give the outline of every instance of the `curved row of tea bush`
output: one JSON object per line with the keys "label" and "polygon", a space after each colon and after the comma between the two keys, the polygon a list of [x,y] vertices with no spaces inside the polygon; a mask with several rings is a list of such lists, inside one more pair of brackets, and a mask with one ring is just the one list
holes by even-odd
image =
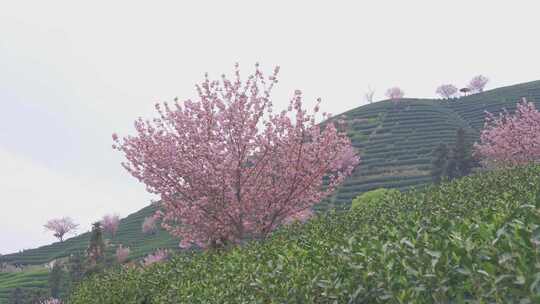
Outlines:
{"label": "curved row of tea bush", "polygon": [[296,224],[278,231],[267,241],[255,242],[223,252],[212,252],[177,255],[171,261],[144,269],[134,268],[115,269],[85,281],[72,295],[69,303],[327,303],[538,303],[540,299],[540,166],[480,174],[419,192],[393,193],[381,201],[367,203],[350,212],[329,212],[302,225]]}

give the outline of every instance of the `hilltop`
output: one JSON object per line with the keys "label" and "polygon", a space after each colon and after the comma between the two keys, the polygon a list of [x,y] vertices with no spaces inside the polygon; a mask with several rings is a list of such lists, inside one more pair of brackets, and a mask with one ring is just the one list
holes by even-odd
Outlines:
{"label": "hilltop", "polygon": [[382,187],[404,190],[414,187],[418,188],[431,183],[430,170],[433,150],[439,143],[454,144],[457,129],[461,128],[465,130],[470,144],[478,140],[480,131],[484,125],[485,112],[498,113],[505,108],[510,111],[514,110],[518,101],[525,97],[529,101],[534,102],[538,108],[540,104],[540,80],[526,83],[499,88],[480,93],[453,99],[418,99],[406,98],[396,103],[388,100],[374,103],[359,107],[338,115],[335,119],[342,118],[347,122],[349,135],[355,148],[360,152],[361,160],[360,165],[338,190],[330,201],[320,205],[319,209],[325,209],[331,206],[339,209],[348,208],[352,199],[360,193]]}

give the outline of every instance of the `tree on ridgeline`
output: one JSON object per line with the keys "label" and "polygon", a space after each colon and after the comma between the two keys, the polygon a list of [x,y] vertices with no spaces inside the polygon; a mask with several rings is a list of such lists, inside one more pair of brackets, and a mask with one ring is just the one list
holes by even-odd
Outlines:
{"label": "tree on ridgeline", "polygon": [[372,103],[373,101],[374,96],[375,92],[375,90],[370,87],[368,87],[368,91],[365,93],[364,98],[368,103]]}
{"label": "tree on ridgeline", "polygon": [[71,218],[67,217],[63,217],[63,218],[49,220],[44,226],[47,230],[54,232],[54,236],[60,240],[60,242],[63,242],[63,237],[68,233],[74,232],[78,226],[78,224],[75,224]]}
{"label": "tree on ridgeline", "polygon": [[540,113],[536,108],[534,103],[529,102],[524,98],[521,103],[518,103],[515,113],[512,114],[505,110],[497,116],[487,112],[485,124],[480,136],[480,142],[474,144],[475,154],[479,156],[486,167],[501,167],[523,165],[532,162],[536,162],[540,161]]}
{"label": "tree on ridgeline", "polygon": [[448,99],[452,97],[456,96],[456,95],[458,91],[457,87],[451,84],[442,84],[444,85],[440,85],[436,90],[436,93],[442,97]]}
{"label": "tree on ridgeline", "polygon": [[486,77],[482,75],[477,75],[471,79],[468,85],[468,89],[469,88],[471,92],[476,93],[480,93],[484,91],[484,88],[487,83],[488,83],[489,79]]}
{"label": "tree on ridgeline", "polygon": [[462,88],[459,90],[462,94],[463,96],[467,96],[470,92],[471,91],[470,88],[466,87]]}
{"label": "tree on ridgeline", "polygon": [[[173,235],[181,239],[180,247],[199,246],[205,248],[218,248],[237,243],[249,237],[264,238],[280,225],[292,218],[304,218],[311,214],[311,207],[332,193],[352,171],[359,161],[354,153],[351,159],[345,159],[351,148],[351,143],[345,132],[341,131],[341,121],[328,120],[323,129],[317,124],[315,115],[319,110],[319,99],[311,115],[303,108],[301,91],[296,90],[286,110],[274,114],[270,94],[277,81],[278,67],[269,78],[264,76],[257,64],[254,73],[242,81],[237,64],[234,79],[230,80],[223,75],[221,81],[210,81],[206,75],[204,82],[196,86],[199,99],[173,103],[155,104],[160,117],[147,122],[140,118],[134,123],[138,136],[128,136],[121,140],[113,133],[114,148],[122,152],[128,161],[123,163],[125,169],[145,185],[150,192],[160,196],[161,208],[156,214],[162,218],[162,226]],[[329,115],[323,112],[322,119],[330,119]]]}
{"label": "tree on ridgeline", "polygon": [[404,92],[401,88],[397,87],[390,87],[386,92],[386,96],[390,99],[394,101],[398,101],[398,100],[403,98],[404,96]]}
{"label": "tree on ridgeline", "polygon": [[103,229],[103,231],[108,232],[110,233],[113,238],[114,238],[118,229],[120,221],[120,219],[118,215],[105,215],[101,221],[101,225]]}

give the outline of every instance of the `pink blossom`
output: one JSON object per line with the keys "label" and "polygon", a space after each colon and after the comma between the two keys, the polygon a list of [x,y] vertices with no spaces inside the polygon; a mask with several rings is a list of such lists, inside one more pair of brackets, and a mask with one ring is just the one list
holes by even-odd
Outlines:
{"label": "pink blossom", "polygon": [[488,113],[485,124],[480,136],[480,143],[475,143],[475,155],[483,158],[486,165],[505,166],[521,165],[540,160],[540,114],[533,103],[528,103],[524,98],[522,103],[518,103],[515,113],[511,114],[505,111],[497,116]]}
{"label": "pink blossom", "polygon": [[440,95],[441,97],[446,98],[450,98],[456,96],[458,89],[457,87],[451,84],[443,84],[437,88],[436,93]]}
{"label": "pink blossom", "polygon": [[161,262],[167,259],[169,255],[168,251],[164,249],[159,249],[153,253],[148,255],[143,259],[142,264],[142,265],[146,267],[158,262]]}
{"label": "pink blossom", "polygon": [[120,219],[118,215],[105,215],[101,221],[101,224],[104,230],[105,231],[109,232],[114,237],[115,237],[120,221]]}
{"label": "pink blossom", "polygon": [[[207,78],[196,87],[199,98],[182,102],[155,104],[160,118],[149,120],[138,119],[135,123],[137,135],[115,140],[115,148],[124,154],[126,161],[122,164],[127,171],[145,185],[151,193],[159,195],[161,200],[162,220],[161,225],[173,235],[180,238],[182,248],[195,244],[204,247],[213,247],[238,242],[248,236],[264,237],[289,218],[311,207],[332,193],[354,169],[359,161],[357,155],[350,155],[351,140],[330,121],[321,129],[314,115],[304,110],[301,90],[295,91],[286,110],[279,112],[272,111],[271,92],[277,81],[278,68],[267,79],[257,66],[255,72],[242,81],[237,67],[232,80],[223,76],[221,81],[212,81]],[[323,118],[328,119],[329,115],[323,113]]]}
{"label": "pink blossom", "polygon": [[63,240],[64,235],[68,233],[74,232],[78,226],[78,224],[75,224],[71,218],[67,217],[62,217],[64,218],[56,219],[52,219],[47,222],[44,226],[46,229],[54,232],[54,236],[60,240],[61,243]]}
{"label": "pink blossom", "polygon": [[52,298],[50,298],[39,302],[39,304],[62,304],[62,301],[58,299]]}
{"label": "pink blossom", "polygon": [[142,225],[142,232],[146,234],[151,234],[155,233],[157,229],[156,222],[157,218],[155,216],[151,216],[145,218]]}
{"label": "pink blossom", "polygon": [[124,247],[121,245],[119,245],[116,250],[116,258],[118,263],[121,264],[125,262],[127,260],[130,253],[130,248],[128,247]]}
{"label": "pink blossom", "polygon": [[478,76],[473,77],[469,83],[468,88],[473,92],[477,92],[475,93],[482,92],[483,92],[485,86],[489,80],[488,78],[482,75],[478,75]]}
{"label": "pink blossom", "polygon": [[403,98],[404,96],[404,92],[401,88],[397,87],[391,87],[393,88],[389,88],[386,92],[386,96],[390,99],[393,100],[397,100]]}

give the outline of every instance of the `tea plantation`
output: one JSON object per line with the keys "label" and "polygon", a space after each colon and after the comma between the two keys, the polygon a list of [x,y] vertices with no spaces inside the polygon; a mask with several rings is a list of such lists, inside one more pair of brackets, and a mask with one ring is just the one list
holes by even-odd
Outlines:
{"label": "tea plantation", "polygon": [[379,102],[353,109],[336,117],[344,119],[348,124],[348,133],[361,156],[361,164],[336,193],[332,199],[320,205],[319,209],[324,210],[330,206],[340,209],[347,209],[352,199],[360,193],[382,187],[405,190],[413,186],[417,188],[431,183],[430,172],[433,149],[441,143],[453,145],[457,129],[464,128],[470,144],[479,139],[479,133],[483,126],[486,112],[499,113],[505,108],[512,112],[515,108],[516,103],[525,97],[540,109],[540,80],[496,89],[455,99],[446,100],[420,99],[405,99],[396,104],[390,101]]}
{"label": "tea plantation", "polygon": [[431,186],[421,191],[393,194],[380,201],[370,203],[351,211],[333,212],[321,215],[304,225],[295,225],[279,230],[269,240],[252,243],[223,252],[176,256],[170,261],[144,269],[134,268],[115,269],[86,281],[72,296],[70,303],[334,303],[540,303],[540,165],[506,171],[497,171],[464,178],[439,187]]}
{"label": "tea plantation", "polygon": [[21,272],[16,272],[4,273],[0,272],[0,303],[6,303],[11,291],[12,290],[17,287],[24,289],[44,289],[47,285],[48,275],[49,273],[47,269],[43,269],[37,270],[33,270]]}
{"label": "tea plantation", "polygon": [[[160,229],[155,235],[146,235],[141,232],[142,223],[145,217],[154,213],[155,206],[148,206],[136,212],[121,220],[117,234],[114,239],[106,233],[105,237],[110,240],[111,245],[108,249],[110,255],[114,252],[116,244],[122,244],[131,248],[130,258],[134,259],[144,256],[158,248],[178,248],[178,240],[173,239],[169,234]],[[87,232],[75,237],[68,239],[63,242],[58,242],[45,246],[12,254],[0,256],[0,263],[4,263],[17,264],[25,266],[32,265],[43,265],[58,258],[69,256],[72,253],[87,250],[90,234]],[[4,273],[0,272],[0,303],[6,303],[9,294],[14,287],[27,287],[47,289],[47,276],[48,272],[45,268],[40,271],[28,271],[12,273]]]}
{"label": "tea plantation", "polygon": [[[361,157],[361,164],[337,191],[333,196],[314,208],[322,214],[330,209],[347,210],[353,198],[364,192],[382,187],[402,190],[425,187],[431,183],[430,171],[432,150],[440,143],[453,144],[457,128],[465,128],[470,144],[477,139],[485,118],[485,111],[496,113],[505,108],[512,111],[519,100],[524,97],[540,106],[540,80],[496,89],[456,99],[445,100],[437,99],[404,99],[397,103],[389,101],[381,101],[356,108],[334,117],[344,119],[347,123],[347,131]],[[164,231],[160,231],[155,236],[146,236],[141,233],[141,224],[144,218],[152,213],[154,209],[150,206],[131,215],[122,220],[116,238],[112,240],[112,244],[122,244],[131,248],[131,258],[137,258],[145,255],[157,248],[176,248],[178,243]],[[66,241],[16,253],[0,256],[0,263],[28,265],[42,265],[58,258],[65,257],[74,252],[85,250],[88,245],[89,233],[84,233]],[[17,279],[18,284],[6,283],[8,279],[4,276],[0,276],[0,303],[4,303],[5,297],[13,287],[29,284],[38,288],[46,288],[46,280],[36,274],[36,279],[29,273]],[[110,251],[114,250],[114,246],[110,246]]]}

